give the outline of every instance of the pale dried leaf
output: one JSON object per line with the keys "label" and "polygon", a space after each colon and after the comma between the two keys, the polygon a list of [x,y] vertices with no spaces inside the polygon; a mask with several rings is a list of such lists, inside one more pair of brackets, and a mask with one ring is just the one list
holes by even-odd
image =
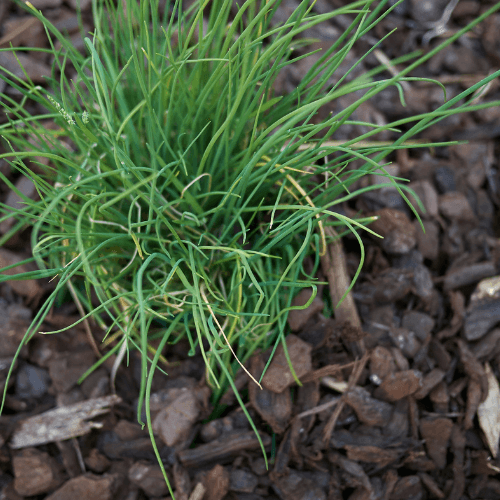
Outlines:
{"label": "pale dried leaf", "polygon": [[488,384],[488,393],[484,402],[479,405],[478,410],[478,417],[480,426],[484,433],[493,457],[496,458],[499,450],[500,426],[500,391],[499,384],[488,363],[486,363],[485,368]]}

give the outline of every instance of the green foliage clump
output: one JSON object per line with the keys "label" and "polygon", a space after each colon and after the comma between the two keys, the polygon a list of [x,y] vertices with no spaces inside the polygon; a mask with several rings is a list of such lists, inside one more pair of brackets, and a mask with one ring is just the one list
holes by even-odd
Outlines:
{"label": "green foliage clump", "polygon": [[[417,59],[396,77],[381,79],[382,67],[348,82],[350,70],[334,86],[328,83],[353,46],[391,10],[387,1],[359,0],[327,14],[314,14],[314,2],[303,0],[284,24],[272,24],[278,0],[248,0],[232,13],[232,0],[200,0],[184,11],[182,2],[168,3],[162,20],[158,14],[158,1],[127,0],[123,2],[93,1],[95,31],[85,38],[85,54],[80,54],[58,30],[27,2],[26,9],[44,23],[56,63],[47,90],[9,74],[1,77],[25,96],[20,103],[2,95],[9,122],[0,127],[11,166],[31,178],[38,189],[39,201],[24,198],[25,207],[14,212],[2,206],[3,218],[14,217],[18,221],[2,241],[27,224],[32,225],[32,250],[40,271],[18,277],[58,277],[55,287],[25,336],[29,341],[63,290],[69,288],[85,319],[91,316],[113,340],[101,361],[115,353],[120,361],[130,347],[139,349],[144,359],[140,406],[149,393],[152,375],[166,343],[188,338],[193,352],[199,347],[207,365],[208,380],[218,395],[232,382],[236,370],[258,349],[274,348],[282,341],[293,297],[305,286],[316,290],[315,272],[327,244],[327,226],[354,232],[363,248],[357,230],[366,228],[366,219],[352,220],[335,211],[335,206],[360,194],[349,189],[360,177],[377,171],[403,193],[405,187],[385,173],[383,159],[415,134],[451,114],[496,104],[474,104],[470,96],[498,75],[492,75],[431,113],[382,126],[367,123],[370,132],[341,144],[328,142],[338,129],[347,124],[357,107],[390,85],[400,86],[410,71],[462,34],[466,28],[425,56],[412,55],[395,62]],[[275,96],[273,86],[282,68],[311,55],[301,33],[342,13],[354,16],[351,26],[314,62],[293,93]],[[352,91],[361,95],[352,105],[318,123],[314,120],[321,107]],[[400,125],[408,128],[390,146],[366,141],[383,130],[396,130]],[[24,108],[29,99],[49,110],[33,117]],[[29,167],[39,156],[49,160],[49,166]],[[311,256],[314,269],[307,275],[303,264]],[[59,40],[62,50],[56,50],[53,39]]]}

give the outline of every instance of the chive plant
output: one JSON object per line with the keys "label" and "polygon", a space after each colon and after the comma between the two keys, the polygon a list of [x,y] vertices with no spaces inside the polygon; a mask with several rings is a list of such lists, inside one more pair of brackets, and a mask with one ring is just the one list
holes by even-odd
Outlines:
{"label": "chive plant", "polygon": [[[497,5],[428,54],[400,58],[408,66],[396,76],[384,80],[384,66],[354,79],[347,78],[357,64],[333,85],[328,83],[353,46],[394,8],[388,1],[358,0],[331,12],[316,14],[313,2],[302,1],[283,24],[272,23],[278,0],[247,0],[234,11],[232,0],[199,0],[185,10],[181,1],[168,2],[161,18],[157,0],[93,1],[94,32],[85,35],[85,53],[81,53],[27,1],[24,9],[43,22],[55,60],[52,74],[43,88],[4,70],[2,78],[24,96],[19,100],[3,94],[2,103],[8,119],[0,128],[7,152],[2,155],[16,171],[31,178],[39,192],[36,202],[21,194],[3,173],[0,178],[23,198],[24,208],[1,207],[2,220],[13,216],[17,222],[1,240],[2,244],[23,227],[32,226],[31,249],[39,270],[18,275],[18,279],[56,277],[54,288],[39,310],[24,339],[28,342],[65,289],[69,289],[86,322],[90,317],[106,332],[107,346],[98,364],[114,354],[119,364],[129,349],[138,349],[142,356],[142,383],[138,407],[148,403],[152,377],[166,345],[188,338],[192,354],[200,350],[216,400],[229,385],[243,403],[233,383],[235,373],[253,353],[284,344],[287,317],[294,296],[305,287],[316,293],[316,269],[328,242],[326,226],[335,226],[337,234],[350,230],[357,238],[364,255],[359,230],[370,231],[366,219],[349,219],[335,210],[336,206],[371,188],[355,189],[356,180],[370,173],[382,174],[406,199],[404,183],[386,173],[384,158],[396,149],[406,147],[410,137],[452,114],[484,108],[498,103],[476,104],[473,98],[498,72],[438,107],[435,111],[382,126],[363,122],[370,132],[341,144],[328,142],[340,127],[354,124],[350,117],[359,105],[389,86],[397,86],[403,102],[402,81],[418,79],[405,76],[497,9]],[[294,91],[277,96],[272,88],[283,68],[311,55],[301,33],[342,13],[354,19],[348,28],[312,65]],[[359,97],[353,104],[319,123],[313,119],[323,105],[354,91]],[[366,140],[385,130],[394,130],[396,139],[389,145]],[[47,112],[31,116],[25,109],[29,100]],[[304,272],[305,257],[316,263],[311,273]],[[13,277],[0,274],[2,281]]]}

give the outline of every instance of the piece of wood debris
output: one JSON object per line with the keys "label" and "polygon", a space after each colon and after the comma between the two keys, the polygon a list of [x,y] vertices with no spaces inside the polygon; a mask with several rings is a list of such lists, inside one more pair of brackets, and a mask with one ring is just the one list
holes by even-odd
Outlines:
{"label": "piece of wood debris", "polygon": [[205,493],[205,489],[202,483],[198,483],[191,494],[191,495],[188,500],[201,500],[203,497]]}
{"label": "piece of wood debris", "polygon": [[90,419],[108,412],[113,405],[122,401],[116,394],[103,397],[91,399],[71,405],[54,409],[26,419],[14,433],[10,444],[10,448],[17,449],[40,445],[52,442],[64,440],[87,434],[94,428],[102,428],[102,423],[90,421]]}
{"label": "piece of wood debris", "polygon": [[480,426],[484,433],[493,458],[497,457],[499,449],[500,427],[500,391],[499,384],[488,363],[484,365],[488,383],[488,391],[486,399],[479,405],[477,412]]}

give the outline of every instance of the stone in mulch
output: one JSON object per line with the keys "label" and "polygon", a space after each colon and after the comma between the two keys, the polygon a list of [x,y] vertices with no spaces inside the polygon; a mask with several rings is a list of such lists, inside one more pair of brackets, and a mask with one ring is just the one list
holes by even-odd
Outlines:
{"label": "stone in mulch", "polygon": [[374,488],[367,474],[361,465],[356,462],[345,457],[339,453],[329,450],[327,453],[327,458],[332,464],[340,469],[342,484],[343,482],[342,489],[349,488],[354,488],[359,489],[358,495],[367,493],[369,495],[363,498],[367,499],[375,495]]}
{"label": "stone in mulch", "polygon": [[75,11],[78,7],[82,12],[88,11],[90,8],[92,4],[92,0],[68,0],[68,2],[70,6]]}
{"label": "stone in mulch", "polygon": [[450,397],[446,383],[441,382],[430,392],[429,397],[430,400],[433,404],[433,408],[434,412],[446,414],[449,410]]}
{"label": "stone in mulch", "polygon": [[80,446],[77,440],[63,440],[61,441],[56,441],[55,444],[59,451],[61,460],[67,475],[71,478],[76,477],[81,474],[86,472],[86,470],[82,460],[82,456]]}
{"label": "stone in mulch", "polygon": [[173,446],[186,439],[189,435],[193,425],[197,420],[201,410],[200,406],[195,394],[189,388],[184,388],[180,390],[174,389],[171,391],[176,391],[176,396],[172,398],[172,402],[166,406],[158,413],[153,422],[153,429],[161,438],[167,446]]}
{"label": "stone in mulch", "polygon": [[415,475],[411,475],[402,478],[397,482],[391,495],[389,500],[425,500],[425,493],[419,476]]}
{"label": "stone in mulch", "polygon": [[58,7],[62,5],[62,0],[34,0],[31,2],[34,7],[38,9],[50,8],[54,8]]}
{"label": "stone in mulch", "polygon": [[444,371],[438,368],[434,368],[429,372],[425,374],[422,380],[421,387],[414,394],[415,399],[422,399],[426,397],[444,378],[446,374]]}
{"label": "stone in mulch", "polygon": [[391,328],[389,331],[389,335],[395,346],[398,347],[407,358],[413,358],[421,348],[421,344],[413,331],[406,328]]}
{"label": "stone in mulch", "polygon": [[449,418],[428,418],[420,420],[420,432],[424,440],[429,455],[439,469],[443,469],[447,463],[447,454],[449,442],[451,435],[453,423]]}
{"label": "stone in mulch", "polygon": [[[262,380],[263,387],[275,393],[281,393],[288,387],[296,383],[296,380],[290,369],[289,363],[285,354],[283,346],[279,345],[265,374]],[[304,375],[312,369],[311,353],[312,347],[295,335],[291,334],[286,337],[286,345],[290,361],[299,380]]]}
{"label": "stone in mulch", "polygon": [[370,363],[370,379],[373,384],[380,385],[385,378],[387,376],[395,371],[395,362],[390,350],[382,346],[378,346],[371,352]]}
{"label": "stone in mulch", "polygon": [[384,238],[381,241],[382,248],[390,255],[398,255],[407,253],[416,246],[416,242],[415,228],[406,214],[402,211],[388,208],[384,208],[370,215],[378,217],[369,227]]}
{"label": "stone in mulch", "polygon": [[[25,202],[22,196],[32,199],[37,198],[37,192],[34,184],[32,180],[22,175],[16,182],[15,185],[16,189],[22,194],[19,194],[13,190],[9,191],[5,203],[9,207],[13,210],[25,208]],[[0,222],[0,234],[6,234],[17,220],[13,216]]]}
{"label": "stone in mulch", "polygon": [[42,368],[26,363],[21,365],[17,373],[15,385],[16,396],[23,399],[35,399],[40,398],[46,394],[49,388],[50,378],[48,371]]}
{"label": "stone in mulch", "polygon": [[444,328],[436,334],[436,338],[440,340],[454,336],[460,329],[463,325],[465,314],[465,296],[459,291],[448,291],[449,305],[453,316],[445,324]]}
{"label": "stone in mulch", "polygon": [[[137,459],[144,459],[152,462],[156,459],[150,437],[139,438],[125,441],[122,441],[113,433],[108,432],[100,434],[97,444],[97,450],[110,460],[123,460],[132,458]],[[165,446],[159,448],[160,457],[168,463],[175,463],[175,453],[173,449]]]}
{"label": "stone in mulch", "polygon": [[175,490],[175,498],[179,500],[188,500],[189,497],[192,490],[192,483],[191,479],[187,470],[179,464],[175,463],[172,469],[173,481],[173,486]]}
{"label": "stone in mulch", "polygon": [[60,31],[71,35],[79,31],[79,23],[78,16],[76,13],[66,9],[59,10],[57,18],[53,22],[54,26]]}
{"label": "stone in mulch", "polygon": [[242,469],[236,469],[231,471],[230,476],[230,482],[229,489],[236,492],[241,493],[252,493],[258,485],[258,479],[252,472]]}
{"label": "stone in mulch", "polygon": [[128,478],[132,484],[137,486],[144,491],[147,495],[155,497],[160,497],[168,494],[168,489],[163,474],[159,465],[145,462],[136,462],[128,469]]}
{"label": "stone in mulch", "polygon": [[3,24],[3,31],[4,35],[0,39],[0,48],[8,48],[12,44],[13,47],[23,46],[42,47],[46,40],[46,36],[44,32],[42,23],[33,16],[23,16],[10,19]]}
{"label": "stone in mulch", "polygon": [[109,469],[111,465],[111,461],[106,458],[103,454],[99,452],[96,448],[92,448],[88,454],[84,459],[85,466],[91,471],[96,473],[101,474]]}
{"label": "stone in mulch", "polygon": [[365,282],[357,286],[354,293],[354,297],[361,303],[378,305],[392,303],[405,298],[413,290],[413,274],[412,270],[389,268],[374,276],[372,282]]}
{"label": "stone in mulch", "polygon": [[425,210],[421,210],[419,206],[416,202],[413,197],[409,198],[412,202],[420,216],[426,218],[435,218],[438,214],[438,194],[432,183],[426,179],[412,182],[407,186],[412,189],[413,189],[419,198],[423,205]]}
{"label": "stone in mulch", "polygon": [[439,254],[439,243],[440,229],[438,224],[432,220],[423,220],[422,223],[424,227],[424,231],[419,223],[416,219],[413,223],[415,228],[417,243],[417,248],[424,258],[434,262],[437,259]]}
{"label": "stone in mulch", "polygon": [[465,338],[470,341],[481,339],[490,329],[500,322],[500,298],[485,298],[480,300],[472,301],[468,307],[465,319],[464,330]]}
{"label": "stone in mulch", "polygon": [[392,402],[397,401],[415,393],[422,387],[422,374],[416,370],[412,369],[410,370],[400,371],[389,375],[384,379],[382,383],[375,391],[374,395],[386,401]]}
{"label": "stone in mulch", "polygon": [[429,350],[428,352],[430,360],[438,366],[442,370],[446,372],[451,366],[452,358],[450,354],[443,344],[434,338],[429,342]]}
{"label": "stone in mulch", "polygon": [[389,420],[393,410],[393,407],[389,404],[383,401],[373,398],[367,390],[361,387],[355,387],[344,394],[344,400],[355,412],[360,421],[370,426],[385,426]]}
{"label": "stone in mulch", "polygon": [[455,171],[449,165],[443,165],[436,168],[434,174],[434,178],[438,189],[441,194],[448,192],[452,192],[456,191]]}
{"label": "stone in mulch", "polygon": [[29,78],[35,83],[41,84],[45,82],[45,77],[50,77],[51,73],[50,67],[42,61],[33,58],[21,53],[17,53],[15,57],[12,52],[0,52],[0,67],[10,72],[22,80],[26,80],[25,71]]}
{"label": "stone in mulch", "polygon": [[496,265],[492,262],[485,262],[462,267],[446,274],[444,281],[444,290],[446,291],[474,284],[485,278],[493,276],[496,271]]}
{"label": "stone in mulch", "polygon": [[463,221],[474,221],[476,218],[472,209],[466,196],[460,192],[450,192],[439,196],[439,210],[441,214],[449,219],[455,219]]}
{"label": "stone in mulch", "polygon": [[46,497],[46,500],[66,500],[70,499],[87,500],[113,500],[116,492],[123,482],[123,478],[117,474],[112,474],[96,475],[88,473],[69,480],[62,486],[52,494]]}
{"label": "stone in mulch", "polygon": [[423,257],[417,249],[414,249],[394,260],[394,267],[405,269],[412,271],[413,281],[412,292],[423,300],[427,304],[431,303],[433,296],[435,296],[434,290],[434,286],[429,268],[423,263]]}
{"label": "stone in mulch", "polygon": [[500,328],[495,328],[485,335],[479,341],[472,345],[471,349],[474,354],[479,360],[484,361],[488,361],[492,359],[497,356],[500,352]]}
{"label": "stone in mulch", "polygon": [[215,419],[203,424],[200,431],[200,435],[201,439],[205,442],[209,442],[218,438],[223,434],[228,433],[234,430],[234,426],[233,419],[227,415],[225,418]]}
{"label": "stone in mulch", "polygon": [[[24,337],[31,320],[32,314],[31,310],[19,304],[9,304],[0,297],[0,316],[2,320],[0,323],[0,343],[2,347],[0,358],[11,358],[16,352]],[[22,354],[26,354],[27,349],[23,348]]]}
{"label": "stone in mulch", "polygon": [[308,478],[305,474],[300,471],[291,470],[285,477],[279,478],[273,483],[273,488],[281,500],[326,500],[327,496],[325,491],[316,484],[312,479]]}
{"label": "stone in mulch", "polygon": [[14,488],[19,495],[24,496],[31,496],[38,495],[52,491],[62,484],[63,478],[60,468],[54,459],[48,453],[40,451],[35,448],[26,448],[15,455],[13,459],[14,481]]}
{"label": "stone in mulch", "polygon": [[219,464],[213,467],[203,478],[203,482],[206,493],[205,499],[209,500],[221,500],[229,492],[230,478],[230,474],[228,469]]}
{"label": "stone in mulch", "polygon": [[478,360],[468,346],[463,340],[459,339],[457,341],[459,357],[465,372],[469,377],[472,380],[476,381],[480,386],[485,398],[488,388],[487,376],[484,367]]}
{"label": "stone in mulch", "polygon": [[[17,254],[4,248],[0,248],[0,269],[6,267],[13,265],[17,266],[12,269],[5,271],[2,274],[10,275],[27,272],[34,269],[30,264],[24,264],[16,265],[23,261],[24,259]],[[29,302],[33,301],[41,295],[42,289],[37,281],[33,279],[26,279],[28,280],[12,281],[8,282],[9,286],[18,294],[25,298]]]}
{"label": "stone in mulch", "polygon": [[445,498],[445,494],[438,485],[433,477],[427,473],[423,472],[419,472],[418,475],[422,482],[422,483],[429,492],[432,497],[436,498],[441,499]]}
{"label": "stone in mulch", "polygon": [[[317,294],[310,305],[304,309],[294,309],[290,311],[287,320],[291,330],[294,332],[301,330],[312,317],[324,309],[324,301]],[[312,296],[312,289],[303,289],[293,300],[292,305],[293,307],[304,306],[309,301]]]}
{"label": "stone in mulch", "polygon": [[75,386],[80,378],[96,360],[95,356],[91,349],[85,345],[73,351],[67,352],[60,352],[48,362],[49,373],[54,387],[58,393],[65,393]]}
{"label": "stone in mulch", "polygon": [[411,0],[408,3],[409,13],[412,19],[419,23],[421,25],[427,25],[427,23],[431,23],[439,20],[442,15],[447,2],[443,0],[439,0],[435,2],[429,3],[423,3],[416,0]]}
{"label": "stone in mulch", "polygon": [[468,142],[470,143],[458,144],[450,149],[452,160],[460,165],[460,173],[467,185],[475,190],[479,189],[484,183],[487,177],[486,172],[488,164],[490,160],[491,152],[489,152],[490,145],[483,142]]}
{"label": "stone in mulch", "polygon": [[[259,388],[254,381],[249,381],[249,396],[251,405],[261,417],[265,421],[270,425],[275,433],[282,434],[288,426],[292,412],[292,405],[290,388],[287,387],[279,393],[273,392],[265,387]],[[263,371],[265,365],[261,357],[255,357],[252,359],[251,370],[255,378]]]}
{"label": "stone in mulch", "polygon": [[345,448],[347,452],[347,457],[351,460],[376,464],[380,467],[384,467],[398,460],[405,450],[395,449],[384,449],[376,446],[364,445],[346,445]]}
{"label": "stone in mulch", "polygon": [[430,341],[430,334],[434,327],[435,321],[430,315],[420,311],[409,311],[404,313],[401,326],[415,333],[417,337],[421,342],[425,342]]}
{"label": "stone in mulch", "polygon": [[408,371],[410,368],[410,363],[408,359],[398,347],[392,347],[391,352],[395,361],[396,365],[397,371]]}

